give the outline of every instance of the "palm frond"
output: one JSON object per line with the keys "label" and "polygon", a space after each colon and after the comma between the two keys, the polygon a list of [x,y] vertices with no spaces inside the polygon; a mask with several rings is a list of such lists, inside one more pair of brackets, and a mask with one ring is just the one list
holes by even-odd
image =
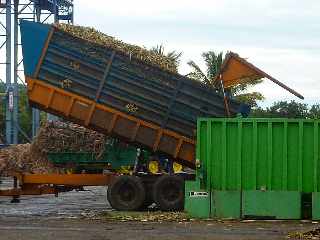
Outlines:
{"label": "palm frond", "polygon": [[183,54],[182,52],[172,51],[170,52],[168,52],[167,57],[171,59],[179,65],[181,60],[182,54]]}
{"label": "palm frond", "polygon": [[210,81],[207,77],[206,75],[201,69],[195,62],[191,60],[187,63],[192,69],[192,70],[187,76],[196,80],[198,80],[204,82],[206,84],[210,85],[211,82]]}
{"label": "palm frond", "polygon": [[207,70],[207,76],[208,78],[214,80],[217,75],[220,71],[223,61],[224,57],[223,52],[221,52],[217,54],[216,53],[212,51],[207,51],[209,52],[204,52],[202,55],[206,64]]}

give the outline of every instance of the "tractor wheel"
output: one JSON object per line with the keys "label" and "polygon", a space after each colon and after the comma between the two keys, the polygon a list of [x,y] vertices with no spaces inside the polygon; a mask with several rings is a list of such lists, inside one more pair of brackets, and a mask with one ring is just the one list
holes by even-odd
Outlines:
{"label": "tractor wheel", "polygon": [[107,195],[108,200],[112,208],[121,211],[130,211],[139,210],[145,202],[145,195],[146,197],[145,189],[141,180],[137,177],[133,176],[128,176],[124,175],[118,177],[112,182],[108,188]]}
{"label": "tractor wheel", "polygon": [[181,177],[175,176],[169,176],[165,175],[165,176],[160,177],[155,183],[153,187],[153,198],[158,207],[163,211],[178,211],[183,210],[184,206],[184,181]]}

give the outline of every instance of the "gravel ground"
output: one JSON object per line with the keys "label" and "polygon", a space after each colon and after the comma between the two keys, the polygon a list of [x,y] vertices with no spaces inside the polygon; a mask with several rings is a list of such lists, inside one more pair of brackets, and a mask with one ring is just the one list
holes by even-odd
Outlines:
{"label": "gravel ground", "polygon": [[[21,197],[20,203],[14,204],[10,203],[11,198],[0,198],[0,216],[11,216],[15,217],[19,216],[28,217],[42,216],[48,218],[75,218],[81,216],[92,215],[96,215],[105,211],[111,210],[110,206],[107,201],[106,197],[107,187],[89,187],[84,191],[77,192],[75,191],[59,194],[59,198],[53,195],[37,196],[29,196]],[[4,179],[2,185],[1,183],[0,188],[9,188],[12,182],[8,179]]]}
{"label": "gravel ground", "polygon": [[[109,214],[112,211],[106,199],[106,188],[102,187],[92,187],[84,192],[75,192],[63,193],[57,199],[53,196],[22,197],[20,203],[12,204],[9,198],[0,198],[0,240],[17,240],[24,239],[41,240],[45,239],[54,240],[61,239],[94,240],[111,239],[115,240],[130,239],[168,239],[172,240],[193,239],[235,239],[239,240],[264,239],[286,239],[287,232],[306,231],[315,228],[318,224],[306,221],[223,221],[211,221],[169,222],[165,221],[161,222],[150,222],[145,220],[139,221],[118,221],[107,220],[104,216]],[[9,181],[5,180],[1,187],[9,186]]]}

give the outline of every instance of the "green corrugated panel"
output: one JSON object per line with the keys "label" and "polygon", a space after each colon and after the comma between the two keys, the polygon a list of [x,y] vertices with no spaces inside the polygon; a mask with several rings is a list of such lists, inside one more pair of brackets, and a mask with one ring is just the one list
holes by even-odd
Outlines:
{"label": "green corrugated panel", "polygon": [[257,173],[257,185],[259,188],[266,189],[268,184],[268,171],[266,171],[268,168],[268,156],[271,149],[272,152],[271,145],[269,149],[268,148],[268,138],[266,137],[260,137],[263,136],[267,136],[268,132],[268,123],[264,122],[259,124],[259,131],[257,143],[257,158],[260,161],[256,161]]}
{"label": "green corrugated panel", "polygon": [[313,193],[312,194],[312,219],[315,220],[320,220],[320,194],[319,192],[315,192]]}
{"label": "green corrugated panel", "polygon": [[185,184],[185,210],[191,217],[200,218],[210,218],[210,194],[203,189],[201,189],[199,181],[186,181]]}
{"label": "green corrugated panel", "polygon": [[319,120],[268,119],[199,119],[198,126],[197,153],[197,157],[200,161],[202,166],[198,171],[198,176],[203,175],[202,182],[207,189],[226,191],[245,190],[293,191],[312,192],[316,192],[320,190],[319,180],[320,181],[319,150],[320,146],[319,135]]}
{"label": "green corrugated panel", "polygon": [[240,219],[241,217],[241,192],[239,191],[212,191],[211,194],[211,217],[215,218],[226,219]]}
{"label": "green corrugated panel", "polygon": [[242,194],[242,218],[260,218],[269,219],[267,218],[276,219],[301,219],[301,193],[296,191],[244,191]]}
{"label": "green corrugated panel", "polygon": [[315,188],[317,192],[320,192],[320,185],[318,184],[320,181],[320,166],[319,162],[320,148],[320,139],[319,141],[320,135],[320,129],[319,124],[316,124],[315,122],[314,137],[314,146],[315,144],[314,151],[314,166],[315,164],[314,171],[314,190]]}

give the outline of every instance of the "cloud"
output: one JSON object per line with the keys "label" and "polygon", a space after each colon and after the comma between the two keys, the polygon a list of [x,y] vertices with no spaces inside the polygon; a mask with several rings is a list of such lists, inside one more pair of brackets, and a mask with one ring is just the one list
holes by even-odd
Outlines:
{"label": "cloud", "polygon": [[182,19],[187,21],[196,20],[203,22],[209,19],[220,20],[235,24],[255,25],[259,22],[271,22],[275,20],[286,21],[288,19],[293,22],[298,18],[311,17],[316,19],[318,17],[317,12],[320,8],[320,3],[316,0],[309,0],[306,5],[297,0],[266,0],[262,1],[250,0],[202,0],[198,2],[191,0],[178,1],[164,0],[157,2],[146,0],[133,1],[125,0],[117,0],[119,1],[101,3],[101,0],[91,0],[89,5],[86,1],[78,1],[76,4],[76,12],[80,12],[97,13],[102,15],[106,18],[111,17],[124,17],[127,19],[137,19],[162,20]]}
{"label": "cloud", "polygon": [[[190,70],[186,64],[188,60],[193,59],[204,67],[201,61],[201,53],[208,50],[223,51],[231,50],[237,52],[243,57],[248,57],[250,61],[271,75],[305,95],[308,103],[317,102],[320,89],[320,83],[318,79],[320,72],[320,27],[318,15],[320,11],[320,0],[310,0],[306,2],[295,0],[266,0],[262,1],[250,0],[226,0],[222,1],[212,0],[203,0],[196,2],[190,0],[180,1],[165,0],[158,2],[143,0],[138,1],[120,0],[111,3],[99,0],[91,0],[89,5],[85,0],[76,2],[75,17],[77,24],[93,26],[102,31],[128,42],[150,47],[162,43],[170,50],[184,51],[183,61],[180,69],[182,73],[186,73]],[[263,85],[256,86],[256,90],[263,92],[267,98],[267,102],[284,99],[297,99],[279,87],[267,81]]]}

